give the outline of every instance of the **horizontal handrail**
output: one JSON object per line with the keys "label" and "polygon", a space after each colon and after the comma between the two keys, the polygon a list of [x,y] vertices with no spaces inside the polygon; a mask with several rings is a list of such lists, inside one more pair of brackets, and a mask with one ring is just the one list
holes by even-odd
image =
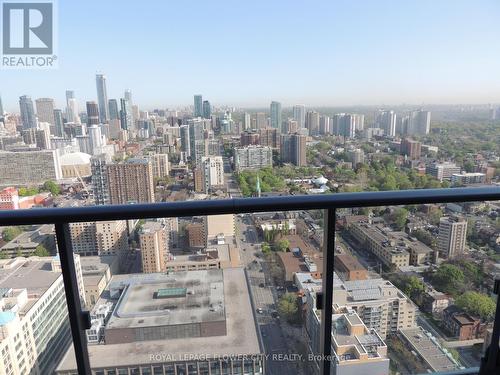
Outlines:
{"label": "horizontal handrail", "polygon": [[158,203],[72,207],[0,211],[0,226],[24,225],[29,224],[49,224],[75,222],[139,219],[145,218],[176,217],[238,213],[303,210],[335,208],[367,207],[432,203],[439,203],[485,201],[500,200],[500,187],[429,189],[371,192],[342,193],[321,195],[301,195],[255,198],[241,198]]}

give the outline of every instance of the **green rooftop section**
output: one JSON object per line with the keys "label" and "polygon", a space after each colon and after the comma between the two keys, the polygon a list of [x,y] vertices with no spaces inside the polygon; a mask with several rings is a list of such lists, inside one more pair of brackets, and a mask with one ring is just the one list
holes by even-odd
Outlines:
{"label": "green rooftop section", "polygon": [[158,289],[156,293],[156,298],[170,298],[181,297],[185,297],[185,296],[187,292],[187,288],[161,288],[163,289]]}

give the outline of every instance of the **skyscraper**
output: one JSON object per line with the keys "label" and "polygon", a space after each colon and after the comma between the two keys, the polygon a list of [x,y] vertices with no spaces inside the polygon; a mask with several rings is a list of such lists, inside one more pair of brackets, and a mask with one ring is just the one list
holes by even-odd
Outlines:
{"label": "skyscraper", "polygon": [[108,182],[106,168],[106,161],[104,155],[100,155],[91,158],[92,185],[93,189],[94,200],[96,205],[102,205],[109,204],[109,197]]}
{"label": "skyscraper", "polygon": [[272,101],[270,107],[270,117],[271,127],[275,129],[278,129],[278,131],[281,131],[282,121],[282,116],[281,103],[274,101]]}
{"label": "skyscraper", "polygon": [[101,153],[103,144],[104,144],[103,139],[101,132],[101,127],[97,125],[92,125],[88,127],[88,131],[89,141],[90,150],[89,150],[91,155],[96,155]]}
{"label": "skyscraper", "polygon": [[395,112],[391,110],[379,110],[376,121],[379,128],[383,129],[386,136],[395,136],[396,132],[396,121],[397,121]]}
{"label": "skyscraper", "polygon": [[133,103],[132,97],[132,93],[131,89],[126,89],[124,93],[124,98],[128,100],[131,103]]}
{"label": "skyscraper", "polygon": [[293,108],[293,117],[298,123],[298,125],[300,129],[305,127],[305,119],[306,113],[305,106],[303,105],[295,105]]}
{"label": "skyscraper", "polygon": [[438,250],[442,256],[450,259],[463,254],[465,248],[467,231],[467,222],[465,219],[456,217],[444,217],[440,219],[438,239]]}
{"label": "skyscraper", "polygon": [[154,202],[154,188],[152,164],[148,159],[129,159],[123,163],[106,165],[110,204],[149,203]]}
{"label": "skyscraper", "polygon": [[88,101],[87,103],[86,101],[87,117],[87,126],[95,125],[99,124],[99,117],[100,119],[99,113],[99,109],[97,103],[93,101]]}
{"label": "skyscraper", "polygon": [[75,97],[74,91],[70,90],[66,90],[66,116],[67,122],[69,122],[80,123],[79,110],[78,103]]}
{"label": "skyscraper", "polygon": [[249,113],[245,111],[244,116],[243,129],[241,130],[245,131],[251,129],[251,117]]}
{"label": "skyscraper", "polygon": [[282,135],[281,138],[280,150],[281,160],[285,163],[291,163],[297,166],[304,166],[307,164],[306,155],[306,135],[296,134],[290,134]]}
{"label": "skyscraper", "polygon": [[262,112],[258,112],[257,114],[256,112],[256,129],[261,129],[267,127],[267,121],[266,114]]}
{"label": "skyscraper", "polygon": [[418,110],[410,112],[408,121],[407,130],[407,135],[425,135],[429,133],[430,129],[431,112],[422,110]]}
{"label": "skyscraper", "polygon": [[318,135],[319,133],[319,113],[315,111],[308,111],[306,115],[306,127],[309,131],[310,136],[311,135]]}
{"label": "skyscraper", "polygon": [[50,98],[40,98],[35,101],[36,105],[37,115],[39,122],[45,122],[50,124],[51,126],[55,126],[54,111],[54,100]]}
{"label": "skyscraper", "polygon": [[54,121],[55,121],[54,125],[55,131],[55,135],[58,137],[64,137],[64,122],[63,117],[62,110],[58,109],[54,109]]}
{"label": "skyscraper", "polygon": [[19,101],[21,117],[23,129],[36,128],[37,124],[33,103],[30,96],[24,95],[20,97]]}
{"label": "skyscraper", "polygon": [[206,100],[204,101],[203,102],[202,108],[203,112],[203,117],[206,119],[210,119],[211,117],[211,106],[209,101]]}
{"label": "skyscraper", "polygon": [[120,115],[118,107],[118,104],[116,99],[109,99],[108,103],[110,120],[120,120]]}
{"label": "skyscraper", "polygon": [[102,74],[96,74],[96,84],[98,101],[99,109],[99,119],[101,123],[106,123],[109,118],[109,114],[107,94],[106,83],[106,76]]}
{"label": "skyscraper", "polygon": [[120,105],[121,109],[120,112],[121,128],[125,130],[129,130],[129,131],[133,130],[133,126],[132,111],[131,105],[128,99],[122,98],[120,100]]}
{"label": "skyscraper", "polygon": [[193,112],[194,117],[202,117],[203,111],[202,99],[202,95],[194,95],[194,114]]}

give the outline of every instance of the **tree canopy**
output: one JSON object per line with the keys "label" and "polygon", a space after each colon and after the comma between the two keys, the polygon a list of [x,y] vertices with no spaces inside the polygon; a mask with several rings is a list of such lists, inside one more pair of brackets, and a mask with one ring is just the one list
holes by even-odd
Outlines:
{"label": "tree canopy", "polygon": [[494,315],[496,306],[494,301],[488,296],[484,294],[472,291],[468,291],[456,298],[455,304],[471,315],[479,316],[481,318],[485,320],[491,320]]}

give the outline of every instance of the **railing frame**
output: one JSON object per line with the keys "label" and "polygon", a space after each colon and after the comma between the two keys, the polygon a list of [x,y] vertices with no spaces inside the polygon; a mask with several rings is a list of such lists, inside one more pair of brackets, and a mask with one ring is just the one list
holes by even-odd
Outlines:
{"label": "railing frame", "polygon": [[[331,370],[331,341],[334,255],[335,243],[335,225],[336,209],[421,204],[484,201],[500,200],[500,187],[486,187],[484,188],[466,188],[415,190],[332,194],[327,195],[250,198],[146,204],[58,208],[6,211],[0,211],[0,226],[40,224],[55,224],[63,277],[77,365],[79,375],[91,375],[91,367],[88,355],[85,331],[88,325],[88,313],[81,310],[72,248],[69,236],[69,223],[78,222],[196,216],[261,212],[325,209],[325,228],[323,264],[323,301],[321,319],[321,346],[322,362],[320,367],[322,375],[329,375]],[[496,357],[489,356],[480,370],[480,374],[500,373],[497,344],[496,350],[490,346],[489,353]],[[500,332],[500,298],[494,325],[493,337],[498,339]]]}

